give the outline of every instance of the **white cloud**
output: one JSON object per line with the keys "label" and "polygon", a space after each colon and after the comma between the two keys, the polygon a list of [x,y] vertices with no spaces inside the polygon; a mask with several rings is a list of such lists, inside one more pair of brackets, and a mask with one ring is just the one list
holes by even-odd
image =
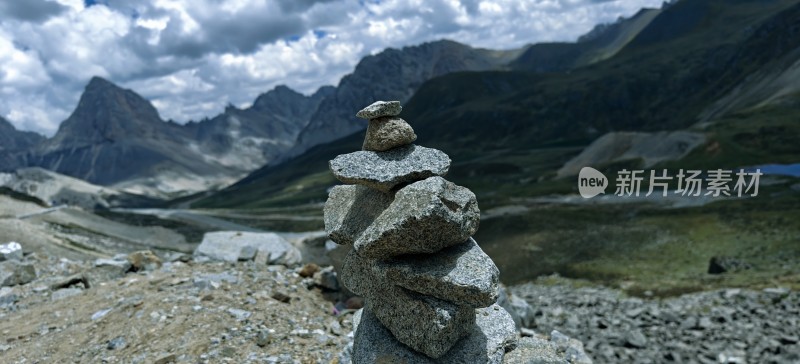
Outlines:
{"label": "white cloud", "polygon": [[0,12],[0,113],[19,128],[51,135],[74,108],[85,85],[91,77],[97,75],[134,90],[152,101],[163,117],[181,122],[215,116],[229,103],[240,106],[247,105],[259,94],[281,83],[308,94],[323,85],[336,84],[342,76],[350,72],[362,57],[390,47],[396,48],[446,38],[479,47],[508,49],[540,41],[574,40],[597,24],[635,13],[639,8],[660,6],[661,0],[228,0],[108,0],[87,8],[82,0],[26,0],[25,4]]}

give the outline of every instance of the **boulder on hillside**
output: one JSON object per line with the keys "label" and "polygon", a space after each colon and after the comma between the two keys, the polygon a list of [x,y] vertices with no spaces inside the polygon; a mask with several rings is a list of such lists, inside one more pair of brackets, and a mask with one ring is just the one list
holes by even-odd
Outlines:
{"label": "boulder on hillside", "polygon": [[557,177],[562,178],[575,175],[585,166],[597,166],[621,161],[638,159],[642,161],[642,168],[648,168],[663,161],[678,160],[706,141],[706,137],[703,133],[679,130],[649,133],[643,132],[610,132],[598,138],[588,146],[579,154],[564,164],[557,172]]}
{"label": "boulder on hillside", "polygon": [[708,269],[708,274],[720,274],[728,272],[735,272],[749,269],[752,267],[748,263],[736,258],[724,256],[715,256],[710,259]]}
{"label": "boulder on hillside", "polygon": [[22,285],[31,282],[37,278],[37,274],[33,264],[27,263],[21,263],[15,260],[7,260],[9,261],[0,262],[0,287]]}
{"label": "boulder on hillside", "polygon": [[529,328],[533,327],[535,318],[535,311],[526,300],[510,293],[505,286],[501,284],[499,288],[499,295],[496,303],[508,311],[515,323],[517,330],[521,330],[523,328]]}
{"label": "boulder on hillside", "polygon": [[244,261],[256,259],[266,264],[272,264],[295,265],[301,262],[302,255],[298,249],[282,237],[274,233],[265,233],[230,231],[206,233],[201,243],[193,253],[197,256],[205,256],[215,260],[231,262]]}
{"label": "boulder on hillside", "polygon": [[127,257],[127,261],[130,265],[130,270],[137,271],[153,271],[159,269],[163,264],[160,258],[153,252],[148,250],[147,250],[130,253]]}

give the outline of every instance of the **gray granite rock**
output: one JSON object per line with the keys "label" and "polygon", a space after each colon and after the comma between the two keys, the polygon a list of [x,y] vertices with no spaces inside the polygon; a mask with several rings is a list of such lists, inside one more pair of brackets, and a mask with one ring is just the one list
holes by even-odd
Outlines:
{"label": "gray granite rock", "polygon": [[444,353],[460,338],[466,334],[474,318],[472,307],[463,306],[408,290],[393,284],[386,276],[384,268],[374,260],[363,258],[353,250],[348,255],[343,266],[342,277],[343,284],[352,291],[367,298],[367,307],[399,341],[418,351],[432,357],[437,357]]}
{"label": "gray granite rock", "polygon": [[498,306],[494,305],[487,308],[475,310],[475,323],[468,331],[468,335],[460,340],[447,352],[437,359],[428,357],[411,349],[397,340],[372,312],[365,309],[355,334],[353,364],[372,363],[393,363],[416,364],[440,363],[469,364],[479,363],[496,364],[502,363],[506,351],[512,349],[516,344],[516,335],[513,322],[507,312]]}
{"label": "gray granite rock", "polygon": [[401,112],[402,108],[399,101],[377,101],[372,104],[368,106],[357,112],[356,116],[360,118],[367,119],[372,119],[381,117],[386,116],[396,116]]}
{"label": "gray granite rock", "polygon": [[576,339],[570,337],[556,330],[552,330],[550,334],[550,342],[556,349],[557,353],[564,356],[567,362],[575,364],[592,364],[592,360],[587,356],[584,350],[584,346],[582,342]]}
{"label": "gray granite rock", "polygon": [[392,197],[384,193],[359,185],[341,185],[333,187],[324,206],[324,217],[325,229],[329,238],[338,244],[345,245],[353,245],[358,236],[387,208],[392,201]]}
{"label": "gray granite rock", "polygon": [[7,260],[9,261],[0,262],[0,287],[9,286],[22,285],[31,282],[37,278],[37,274],[33,265],[29,263],[21,263],[15,260]]}
{"label": "gray granite rock", "polygon": [[332,267],[327,267],[313,274],[313,278],[316,285],[323,288],[334,291],[338,291],[340,289],[339,284],[336,273]]}
{"label": "gray granite rock", "polygon": [[399,185],[417,181],[434,176],[443,176],[448,172],[451,160],[444,152],[435,149],[412,145],[396,148],[383,152],[361,151],[340,155],[329,162],[329,167],[336,178],[346,184],[361,184],[385,192],[389,192]]}
{"label": "gray granite rock", "polygon": [[405,254],[433,253],[447,247],[461,243],[474,234],[478,229],[480,214],[475,195],[467,189],[447,181],[440,177],[433,177],[407,185],[397,192],[393,201],[356,240],[354,247],[362,256],[369,258],[385,258]]}
{"label": "gray granite rock", "polygon": [[400,118],[394,117],[381,117],[369,121],[369,123],[362,149],[366,151],[385,151],[413,143],[417,138],[412,127],[407,122]]}
{"label": "gray granite rock", "polygon": [[347,254],[341,268],[340,280],[344,287],[359,296],[365,297],[371,293],[373,284],[386,284],[387,279],[383,276],[383,272],[377,269],[377,261],[373,259],[366,259],[360,256],[355,250],[351,249]]}
{"label": "gray granite rock", "polygon": [[231,262],[236,262],[240,260],[252,259],[258,255],[264,256],[264,264],[278,264],[291,265],[298,264],[301,260],[301,254],[298,249],[279,235],[272,233],[263,233],[228,231],[206,233],[201,243],[194,252],[195,255],[206,256],[216,260]]}
{"label": "gray granite rock", "polygon": [[564,356],[559,354],[554,344],[544,339],[537,337],[524,337],[519,339],[517,346],[514,350],[508,353],[503,360],[503,364],[567,364],[569,363]]}
{"label": "gray granite rock", "polygon": [[520,322],[520,327],[530,328],[534,326],[535,322],[535,311],[531,305],[525,300],[515,295],[511,295],[513,296],[508,297],[508,307],[503,307],[513,315],[511,316],[518,315]]}
{"label": "gray granite rock", "polygon": [[506,287],[500,283],[498,291],[499,292],[497,301],[496,303],[505,309],[511,316],[514,322],[517,329],[520,330],[523,328],[522,321],[520,316],[513,308],[510,301],[511,299],[510,293]]}
{"label": "gray granite rock", "polygon": [[106,346],[107,350],[114,350],[123,349],[128,345],[124,337],[123,336],[119,336],[115,338],[108,341]]}
{"label": "gray granite rock", "polygon": [[386,275],[391,282],[409,290],[473,308],[490,306],[496,302],[498,297],[499,270],[491,259],[481,249],[473,239],[469,238],[466,242],[442,250],[432,254],[406,255],[385,261],[378,264],[385,266]]}
{"label": "gray granite rock", "polygon": [[453,303],[409,291],[393,285],[387,284],[384,288],[374,292],[376,299],[367,299],[367,307],[394,336],[398,340],[413,349],[433,358],[438,358],[448,351],[459,339],[467,335],[475,319],[474,308],[466,306],[459,306]]}
{"label": "gray granite rock", "polygon": [[19,299],[19,295],[15,291],[15,290],[9,287],[0,287],[0,308],[5,308],[13,306]]}

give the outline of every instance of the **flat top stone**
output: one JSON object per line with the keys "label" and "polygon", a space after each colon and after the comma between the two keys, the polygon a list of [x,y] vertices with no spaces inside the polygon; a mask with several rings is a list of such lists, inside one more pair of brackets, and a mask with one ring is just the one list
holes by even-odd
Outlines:
{"label": "flat top stone", "polygon": [[340,155],[329,162],[329,167],[336,178],[346,184],[361,184],[384,192],[388,192],[398,185],[418,181],[434,176],[443,176],[448,172],[451,161],[447,154],[439,150],[413,145],[409,145],[384,152],[361,151]]}
{"label": "flat top stone", "polygon": [[499,270],[490,258],[483,252],[474,239],[470,238],[466,242],[442,250],[432,254],[419,254],[399,256],[380,263],[385,266],[387,277],[394,283],[409,290],[448,301],[473,307],[485,307],[494,304],[498,299]]}
{"label": "flat top stone", "polygon": [[360,118],[367,119],[372,119],[384,116],[393,116],[397,115],[401,112],[402,108],[399,101],[377,101],[372,104],[357,112],[356,116]]}
{"label": "flat top stone", "polygon": [[404,186],[395,195],[391,205],[382,212],[356,240],[354,247],[363,256],[371,258],[385,258],[407,254],[434,253],[446,247],[461,244],[477,231],[480,217],[476,196],[466,188],[459,186],[440,177],[436,176]]}

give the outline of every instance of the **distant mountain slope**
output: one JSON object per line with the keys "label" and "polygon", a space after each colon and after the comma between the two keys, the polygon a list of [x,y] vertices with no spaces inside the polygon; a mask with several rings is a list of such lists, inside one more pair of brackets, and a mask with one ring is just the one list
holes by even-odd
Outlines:
{"label": "distant mountain slope", "polygon": [[523,50],[499,51],[476,49],[453,41],[443,40],[400,49],[388,49],[374,56],[368,56],[361,60],[353,72],[343,78],[333,94],[325,98],[311,118],[309,125],[300,134],[297,144],[291,154],[295,155],[313,146],[334,140],[366,128],[366,122],[355,117],[355,111],[377,100],[394,100],[407,101],[424,82],[432,78],[457,71],[478,71],[504,68],[506,64],[515,58]]}
{"label": "distant mountain slope", "polygon": [[35,152],[26,156],[25,165],[38,166],[99,184],[110,184],[149,173],[153,164],[171,162],[178,165],[189,165],[189,170],[199,170],[203,167],[186,156],[187,160],[179,160],[186,135],[178,125],[163,122],[155,109],[149,102],[130,90],[124,90],[103,79],[95,77],[89,82],[74,112],[60,126],[55,136],[41,144]]}
{"label": "distant mountain slope", "polygon": [[582,37],[576,42],[546,43],[535,44],[530,47],[515,60],[510,65],[512,69],[523,71],[544,72],[564,71],[592,64],[612,57],[631,41],[657,16],[661,13],[662,9],[642,9],[632,17],[621,19],[615,23],[598,25],[594,30]]}
{"label": "distant mountain slope", "polygon": [[[682,129],[693,125],[706,107],[738,86],[754,71],[785,55],[790,55],[800,42],[791,25],[775,26],[783,10],[794,4],[786,13],[793,13],[800,5],[793,1],[738,1],[733,3],[716,0],[683,0],[667,8],[614,57],[600,63],[566,72],[541,75],[521,72],[463,73],[443,76],[425,84],[408,104],[406,110],[420,120],[417,127],[419,135],[435,135],[449,148],[473,148],[464,142],[467,136],[487,140],[510,147],[519,147],[547,141],[593,139],[606,132],[643,130],[653,131]],[[692,20],[698,12],[706,16],[698,20]],[[771,32],[767,42],[760,32]],[[448,102],[447,107],[442,107],[442,98]]]}
{"label": "distant mountain slope", "polygon": [[37,149],[23,157],[22,165],[41,167],[98,184],[109,185],[120,182],[148,178],[160,178],[161,171],[190,178],[194,175],[215,175],[223,173],[220,168],[204,162],[200,152],[187,153],[188,135],[185,129],[176,124],[163,122],[155,109],[149,102],[130,90],[124,90],[105,80],[96,77],[89,82],[74,112],[60,126],[55,136],[41,144]]}
{"label": "distant mountain slope", "polygon": [[16,161],[14,155],[19,152],[29,150],[46,139],[42,136],[32,132],[19,131],[9,122],[0,116],[0,171],[13,169],[16,165]]}
{"label": "distant mountain slope", "polygon": [[118,206],[129,205],[145,206],[158,202],[138,195],[129,194],[106,187],[97,186],[81,180],[36,167],[32,168],[22,168],[10,173],[0,173],[0,188],[4,187],[21,194],[33,197],[52,206],[61,205],[78,206],[88,210]]}
{"label": "distant mountain slope", "polygon": [[152,104],[131,90],[123,89],[104,79],[96,77],[89,82],[74,112],[61,124],[54,138],[43,140],[31,150],[16,155],[13,162],[18,166],[37,166],[98,184],[115,186],[130,192],[155,196],[181,195],[213,188],[231,183],[291,146],[298,133],[307,123],[310,112],[331,89],[325,88],[309,98],[282,86],[259,96],[251,107],[243,110],[231,107],[218,117],[184,125],[163,121]]}
{"label": "distant mountain slope", "polygon": [[221,114],[209,120],[187,124],[194,141],[210,156],[220,164],[249,171],[260,167],[294,145],[298,135],[322,100],[334,92],[334,88],[329,86],[322,87],[309,98],[285,86],[279,86],[269,92],[258,96],[251,107],[244,109],[229,107]]}
{"label": "distant mountain slope", "polygon": [[228,185],[271,161],[304,151],[311,146],[338,138],[364,128],[367,124],[354,118],[354,110],[379,98],[407,100],[421,84],[431,78],[456,71],[496,69],[504,67],[522,51],[495,51],[473,48],[451,41],[440,41],[413,47],[386,50],[362,60],[352,74],[345,76],[338,87],[324,86],[311,96],[304,96],[283,85],[257,97],[252,106],[242,109],[230,106],[221,114],[212,118],[180,125],[170,121],[164,122],[151,104],[133,91],[123,89],[97,76],[89,82],[75,111],[62,123],[54,138],[34,140],[11,151],[0,151],[0,163],[5,171],[20,167],[41,167],[97,184],[112,186],[129,192],[163,197],[184,195]]}
{"label": "distant mountain slope", "polygon": [[[682,0],[664,9],[611,58],[565,72],[460,72],[437,77],[423,84],[405,106],[401,116],[413,125],[419,137],[418,144],[444,149],[458,163],[452,167],[453,181],[464,184],[491,201],[537,192],[551,192],[564,187],[556,182],[550,183],[557,170],[593,140],[608,132],[681,130],[696,127],[708,108],[737,90],[748,88],[754,74],[791,75],[800,57],[800,38],[797,25],[800,21],[800,5],[795,1],[758,1]],[[312,149],[282,166],[266,166],[230,188],[199,202],[200,206],[232,206],[237,203],[253,206],[262,206],[290,201],[295,203],[325,200],[326,189],[335,183],[327,170],[327,161],[338,153],[359,149],[361,136],[357,134]],[[771,134],[757,135],[760,125],[796,136],[796,129],[778,125],[800,115],[800,110],[784,107],[772,111],[763,119],[753,112],[748,114],[742,136],[731,135],[724,154],[745,149],[748,138],[777,140],[772,153],[757,153],[747,162],[760,163],[776,160],[784,161],[793,153],[800,156],[800,149]],[[708,144],[712,154],[690,153],[700,164],[713,161],[720,167],[733,167],[734,161],[716,157],[721,151],[713,149],[718,132],[711,129]],[[797,102],[796,94],[790,93],[781,98],[786,103]]]}

